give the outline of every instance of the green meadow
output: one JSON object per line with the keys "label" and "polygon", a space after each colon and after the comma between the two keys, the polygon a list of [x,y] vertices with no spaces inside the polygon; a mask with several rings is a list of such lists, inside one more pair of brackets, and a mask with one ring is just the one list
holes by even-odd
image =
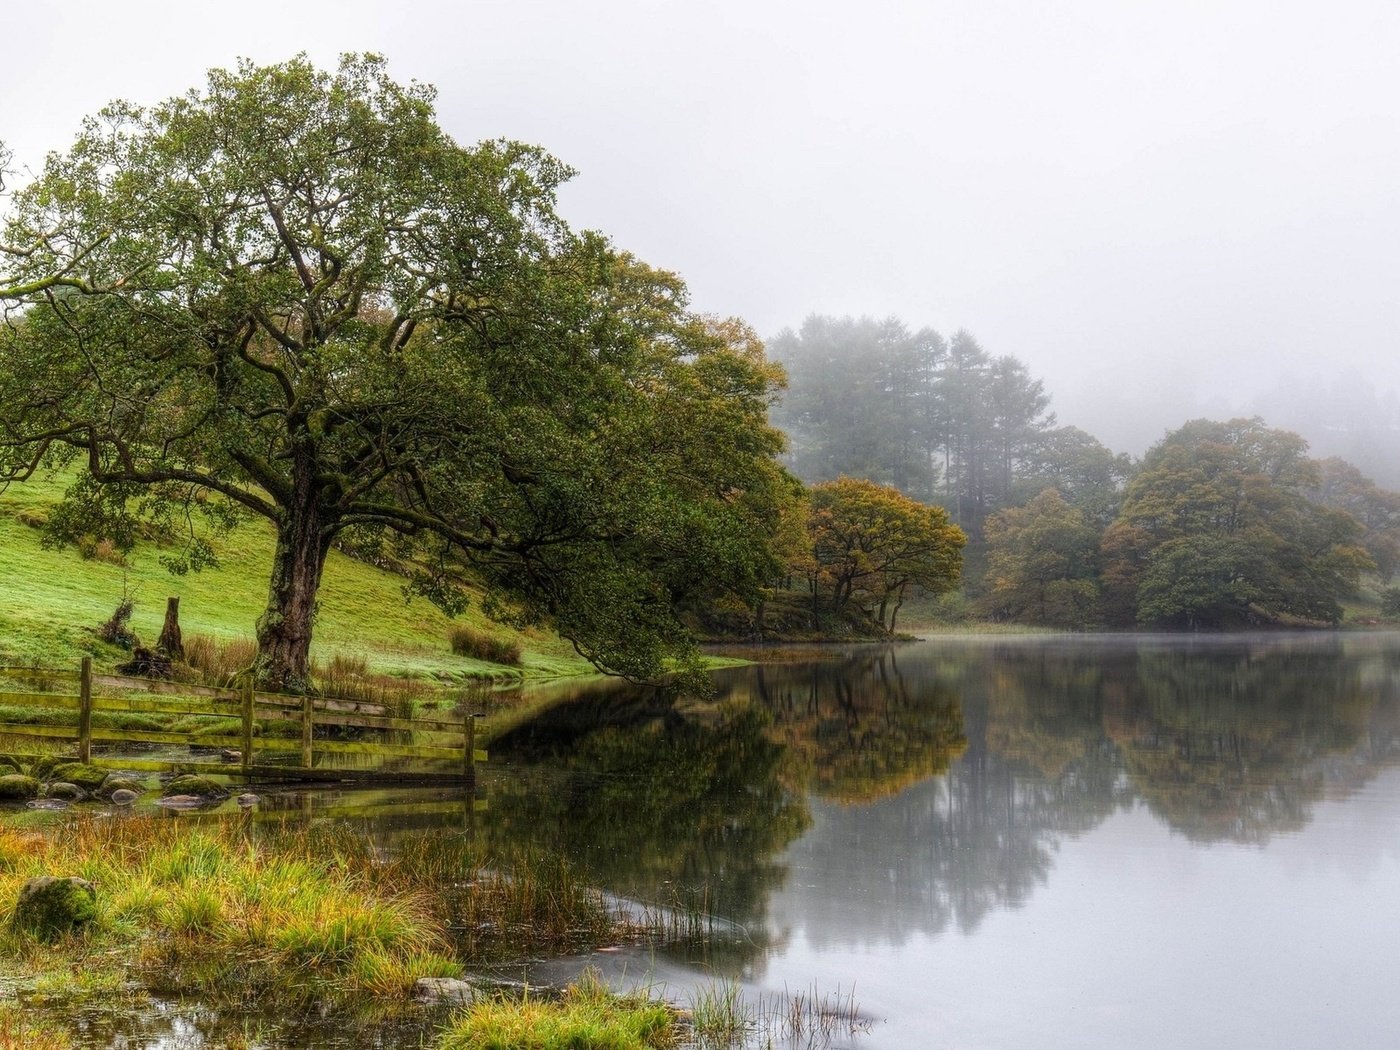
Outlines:
{"label": "green meadow", "polygon": [[[135,599],[131,625],[139,639],[152,645],[160,632],[167,596],[178,596],[183,634],[204,634],[222,641],[251,637],[266,601],[273,540],[271,528],[260,520],[247,520],[226,536],[212,539],[219,566],[177,577],[160,565],[161,548],[145,541],[124,558],[105,550],[87,558],[76,548],[45,549],[41,528],[70,479],[61,475],[11,484],[0,493],[0,660],[54,666],[76,662],[82,655],[92,655],[99,666],[109,667],[125,659],[124,651],[99,641],[94,630],[110,617],[125,593]],[[320,593],[313,658],[326,662],[340,654],[366,658],[375,672],[452,682],[481,678],[550,677],[590,670],[567,642],[544,630],[517,631],[484,618],[475,599],[463,615],[452,620],[425,599],[405,597],[403,577],[332,551]],[[453,653],[449,638],[452,627],[464,625],[521,646],[521,666],[509,667]]]}

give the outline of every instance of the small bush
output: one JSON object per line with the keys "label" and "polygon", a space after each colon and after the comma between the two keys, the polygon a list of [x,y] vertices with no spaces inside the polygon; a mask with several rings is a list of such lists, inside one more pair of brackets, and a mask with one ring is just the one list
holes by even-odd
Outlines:
{"label": "small bush", "polygon": [[92,559],[110,564],[122,566],[127,564],[125,555],[116,545],[114,541],[105,538],[97,541],[92,548]]}
{"label": "small bush", "polygon": [[109,619],[98,628],[98,636],[104,641],[131,650],[137,643],[137,638],[128,623],[134,610],[134,599],[124,595]]}
{"label": "small bush", "polygon": [[452,628],[449,638],[453,653],[492,663],[514,666],[520,666],[522,655],[522,648],[519,641],[498,637],[461,624]]}

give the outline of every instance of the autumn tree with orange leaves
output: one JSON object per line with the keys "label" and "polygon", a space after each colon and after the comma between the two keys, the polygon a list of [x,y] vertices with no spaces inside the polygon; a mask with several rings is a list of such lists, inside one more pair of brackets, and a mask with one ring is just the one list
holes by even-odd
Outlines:
{"label": "autumn tree with orange leaves", "polygon": [[951,522],[945,509],[918,503],[895,488],[860,479],[844,477],[811,487],[808,529],[813,546],[808,575],[814,607],[825,601],[831,612],[846,616],[854,607],[892,634],[903,602],[914,591],[936,594],[954,589],[959,582],[965,533]]}

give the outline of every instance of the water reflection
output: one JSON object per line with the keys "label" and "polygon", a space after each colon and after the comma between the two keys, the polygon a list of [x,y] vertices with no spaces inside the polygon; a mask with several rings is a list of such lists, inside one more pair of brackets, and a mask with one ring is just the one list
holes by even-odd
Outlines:
{"label": "water reflection", "polygon": [[563,850],[595,882],[618,895],[650,903],[700,906],[744,928],[761,928],[766,899],[786,873],[779,855],[809,824],[806,800],[786,787],[787,751],[768,734],[769,717],[754,705],[683,705],[673,695],[635,688],[613,689],[599,698],[549,707],[529,722],[492,741],[492,752],[507,761],[531,763],[534,773],[493,776],[488,792],[489,814],[480,831],[491,845]]}
{"label": "water reflection", "polygon": [[570,772],[560,783],[498,788],[492,799],[491,835],[561,845],[611,890],[655,899],[670,884],[708,888],[718,911],[752,926],[766,922],[771,943],[784,943],[796,928],[815,946],[897,944],[914,934],[971,933],[995,910],[1020,907],[1050,878],[1058,851],[1114,814],[1142,806],[1189,841],[1261,845],[1306,826],[1318,801],[1355,791],[1392,760],[1400,714],[1400,656],[1394,636],[1273,636],[1207,639],[1139,637],[953,642],[852,650],[842,659],[735,669],[718,674],[719,708],[682,704],[660,693],[615,688],[554,706],[493,744],[495,754]]}

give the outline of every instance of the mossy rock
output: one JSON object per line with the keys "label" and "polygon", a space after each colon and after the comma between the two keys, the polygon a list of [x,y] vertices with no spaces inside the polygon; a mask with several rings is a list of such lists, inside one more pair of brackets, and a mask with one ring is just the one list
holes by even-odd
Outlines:
{"label": "mossy rock", "polygon": [[33,777],[15,773],[0,775],[0,800],[13,800],[22,801],[37,798],[40,791],[40,781]]}
{"label": "mossy rock", "polygon": [[229,793],[222,786],[207,778],[193,774],[184,774],[174,778],[162,787],[162,797],[168,797],[180,795],[195,796],[203,799],[226,798]]}
{"label": "mossy rock", "polygon": [[89,797],[89,793],[77,785],[66,781],[55,781],[46,786],[44,793],[45,798],[58,799],[70,802],[77,802],[84,801]]}
{"label": "mossy rock", "polygon": [[8,769],[18,773],[24,773],[24,767],[17,758],[9,755],[0,754],[0,770]]}
{"label": "mossy rock", "polygon": [[97,916],[96,891],[90,882],[81,878],[69,877],[41,876],[27,880],[20,890],[11,919],[12,926],[47,940],[86,925]]}
{"label": "mossy rock", "polygon": [[103,783],[97,793],[99,797],[110,799],[117,790],[124,790],[132,792],[139,796],[146,791],[146,786],[143,780],[134,777],[118,776],[109,776]]}
{"label": "mossy rock", "polygon": [[108,777],[108,770],[78,762],[65,762],[52,768],[44,779],[51,781],[61,781],[74,784],[88,792],[96,791]]}

